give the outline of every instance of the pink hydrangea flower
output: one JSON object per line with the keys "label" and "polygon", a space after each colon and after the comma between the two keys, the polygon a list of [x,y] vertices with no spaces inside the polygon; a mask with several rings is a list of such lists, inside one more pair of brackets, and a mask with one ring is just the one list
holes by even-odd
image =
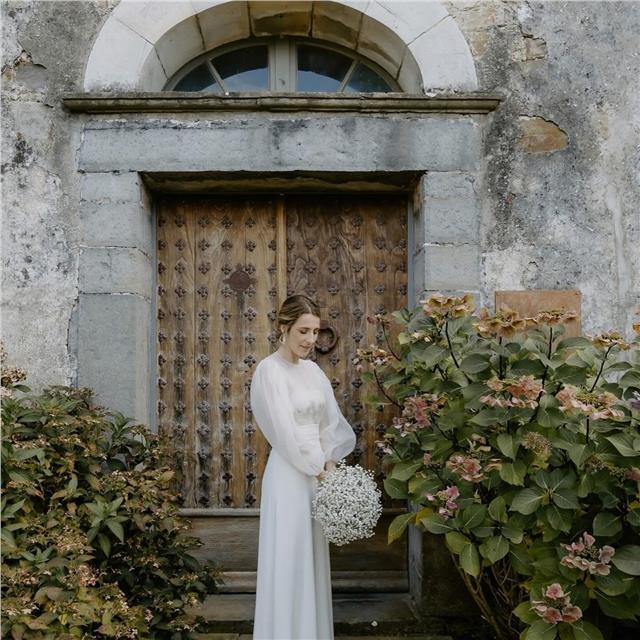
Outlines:
{"label": "pink hydrangea flower", "polygon": [[564,598],[566,594],[564,592],[560,584],[556,583],[552,583],[554,584],[549,585],[545,591],[544,595],[549,598],[556,599]]}
{"label": "pink hydrangea flower", "polygon": [[562,621],[570,624],[582,618],[582,611],[579,606],[571,605],[563,608],[562,611]]}
{"label": "pink hydrangea flower", "polygon": [[561,612],[557,609],[553,607],[548,607],[542,616],[545,621],[551,624],[556,624],[563,621],[563,617]]}

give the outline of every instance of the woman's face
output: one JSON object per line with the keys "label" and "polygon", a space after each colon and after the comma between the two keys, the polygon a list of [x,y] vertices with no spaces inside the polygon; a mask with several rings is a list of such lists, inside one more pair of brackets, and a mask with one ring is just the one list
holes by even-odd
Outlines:
{"label": "woman's face", "polygon": [[300,358],[306,358],[313,348],[317,339],[320,326],[320,319],[316,316],[308,313],[301,315],[285,334],[286,337],[285,346],[289,348],[294,355]]}

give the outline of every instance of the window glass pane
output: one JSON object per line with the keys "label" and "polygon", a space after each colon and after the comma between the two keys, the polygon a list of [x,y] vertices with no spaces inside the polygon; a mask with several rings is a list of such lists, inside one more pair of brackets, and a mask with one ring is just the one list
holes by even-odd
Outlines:
{"label": "window glass pane", "polygon": [[230,52],[214,58],[212,62],[223,81],[227,91],[263,91],[268,90],[268,52],[266,46],[254,46]]}
{"label": "window glass pane", "polygon": [[337,91],[351,64],[351,59],[339,53],[319,47],[299,46],[297,50],[298,65],[297,76],[297,90],[313,92],[333,92]]}
{"label": "window glass pane", "polygon": [[184,76],[178,83],[173,90],[176,91],[220,91],[220,87],[215,80],[206,65],[202,64],[195,68]]}
{"label": "window glass pane", "polygon": [[392,91],[391,87],[376,73],[368,67],[359,63],[355,69],[345,89],[345,93],[362,92],[388,92]]}

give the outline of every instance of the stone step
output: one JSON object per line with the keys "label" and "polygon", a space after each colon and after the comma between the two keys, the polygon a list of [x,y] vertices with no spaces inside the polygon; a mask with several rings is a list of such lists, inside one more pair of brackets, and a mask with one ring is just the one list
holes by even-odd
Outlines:
{"label": "stone step", "polygon": [[[425,640],[453,640],[452,636],[438,635],[422,635],[398,636],[380,635],[378,636],[336,636],[335,640]],[[194,634],[194,640],[252,640],[252,636],[248,634],[218,633],[208,633],[204,634]]]}

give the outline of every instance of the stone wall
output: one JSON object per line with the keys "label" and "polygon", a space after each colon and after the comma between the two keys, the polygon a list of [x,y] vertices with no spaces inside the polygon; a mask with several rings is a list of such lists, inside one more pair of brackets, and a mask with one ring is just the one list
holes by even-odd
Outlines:
{"label": "stone wall", "polygon": [[[589,332],[612,327],[627,329],[639,299],[640,236],[638,206],[640,199],[638,128],[640,2],[447,2],[444,3],[469,42],[475,60],[480,89],[505,95],[500,110],[483,119],[483,164],[476,178],[449,184],[450,202],[429,190],[438,175],[425,180],[424,206],[447,216],[438,225],[429,217],[424,237],[434,247],[459,246],[464,265],[466,247],[480,244],[480,285],[482,301],[490,304],[495,289],[542,288],[577,288],[582,292],[584,328]],[[93,202],[81,193],[77,162],[85,135],[81,118],[62,109],[62,93],[82,90],[84,69],[93,43],[116,2],[24,2],[3,2],[3,105],[2,122],[3,218],[2,332],[14,361],[29,370],[32,384],[75,382],[79,373],[74,346],[82,336],[75,335],[83,262],[91,252],[91,228],[118,202]],[[476,198],[480,221],[476,225],[461,205],[471,192]],[[437,249],[425,257],[425,269],[438,273]],[[113,238],[114,251],[122,251],[122,239]],[[87,283],[86,296],[102,294]],[[139,207],[143,193],[133,195]],[[148,232],[143,229],[131,229],[132,234]]]}

